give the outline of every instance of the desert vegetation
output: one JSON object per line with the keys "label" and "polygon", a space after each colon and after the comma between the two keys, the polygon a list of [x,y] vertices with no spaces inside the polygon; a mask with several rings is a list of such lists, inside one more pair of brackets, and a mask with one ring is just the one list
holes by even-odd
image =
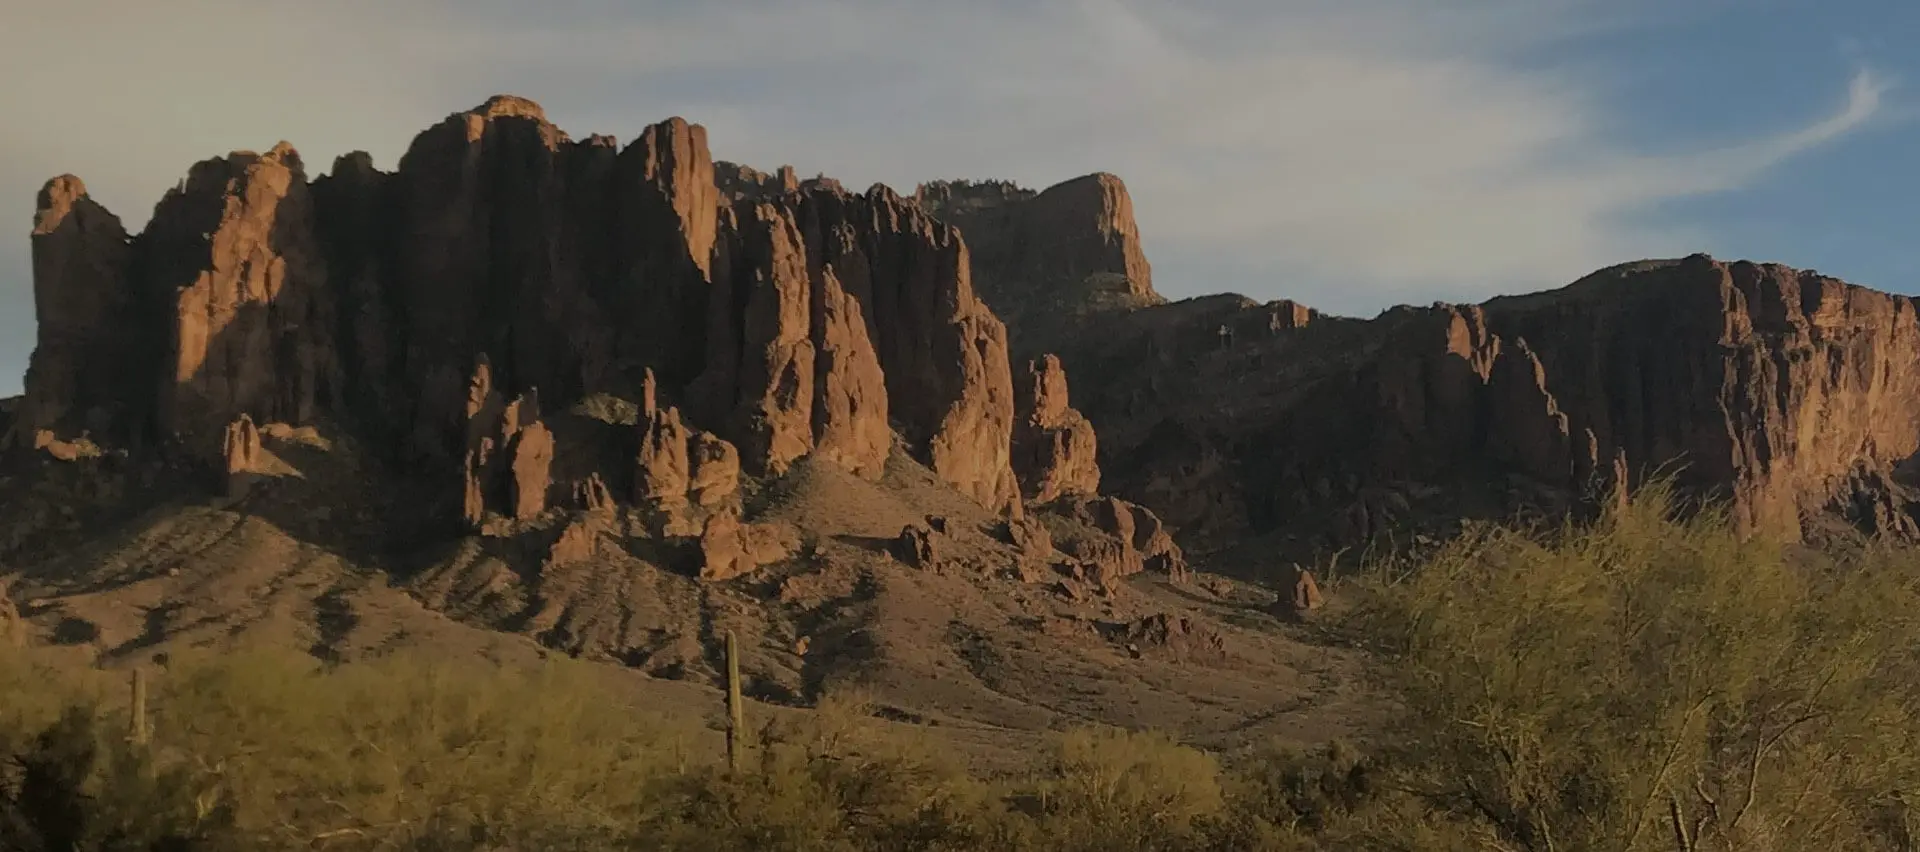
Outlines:
{"label": "desert vegetation", "polygon": [[1053,850],[1915,850],[1913,798],[1920,775],[1920,575],[1900,551],[1867,545],[1824,556],[1739,533],[1716,511],[1683,512],[1658,488],[1583,526],[1477,529],[1421,558],[1382,560],[1339,584],[1347,605],[1315,628],[1324,640],[1367,648],[1394,721],[1359,742],[1207,754],[1150,731],[1063,730],[1025,771],[985,774],[872,716],[859,694],[831,694],[808,714],[748,714],[747,750],[730,770],[705,721],[658,717],[592,665],[557,658],[538,671],[503,670],[488,663],[398,656],[339,665],[272,651],[172,660],[148,679],[148,736],[133,737],[127,674],[63,666],[28,649],[0,651],[0,848],[25,850],[220,849]]}

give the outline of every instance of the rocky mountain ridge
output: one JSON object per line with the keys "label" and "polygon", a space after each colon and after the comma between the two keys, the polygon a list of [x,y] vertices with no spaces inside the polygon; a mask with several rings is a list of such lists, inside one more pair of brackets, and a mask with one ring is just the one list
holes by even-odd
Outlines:
{"label": "rocky mountain ridge", "polygon": [[1163,728],[1212,747],[1343,737],[1374,712],[1359,655],[1321,640],[1308,613],[1342,603],[1306,569],[1369,552],[1433,545],[1473,518],[1559,518],[1620,501],[1655,474],[1778,535],[1914,534],[1920,332],[1913,301],[1778,266],[1695,257],[1615,266],[1559,290],[1468,305],[1401,307],[1363,321],[1229,294],[1168,302],[1157,294],[1124,183],[1101,172],[1037,192],[1003,182],[931,182],[906,195],[713,160],[701,126],[668,119],[624,146],[605,136],[571,139],[529,101],[502,95],[423,131],[391,173],[352,153],[315,180],[289,144],[197,163],[136,236],[66,175],[40,193],[33,238],[38,339],[25,395],[0,404],[0,636],[103,665],[155,664],[175,650],[288,646],[331,662],[411,649],[531,665],[556,653],[598,661],[655,700],[710,708],[724,634],[739,636],[751,695],[801,707],[845,683],[873,694],[880,715],[970,753],[1027,752],[1044,732],[1087,722]]}
{"label": "rocky mountain ridge", "polygon": [[[528,100],[502,95],[420,133],[392,173],[377,172],[363,153],[341,157],[327,176],[311,181],[291,144],[201,162],[160,202],[146,231],[132,236],[69,175],[43,189],[33,239],[41,337],[6,442],[70,459],[102,448],[179,455],[225,477],[228,494],[255,477],[261,425],[300,429],[336,423],[386,464],[441,487],[428,495],[472,531],[505,531],[557,511],[600,511],[621,504],[645,515],[654,534],[698,541],[709,577],[730,577],[795,549],[748,544],[788,539],[742,522],[745,480],[778,478],[805,457],[878,481],[897,446],[953,489],[1016,524],[1030,501],[1064,508],[1098,496],[1092,427],[1069,405],[1059,360],[1037,360],[1016,384],[1004,326],[972,291],[969,252],[958,231],[882,185],[856,195],[827,180],[802,181],[712,161],[703,128],[675,118],[650,127],[623,150],[609,136],[573,141]],[[1119,572],[1143,565],[1128,524],[1108,531],[1125,545],[1098,567]]]}
{"label": "rocky mountain ridge", "polygon": [[[1303,554],[1447,532],[1459,516],[1564,513],[1617,496],[1649,475],[1670,472],[1691,493],[1726,499],[1743,522],[1802,531],[1836,518],[1872,532],[1918,532],[1907,472],[1919,438],[1913,301],[1782,267],[1697,257],[1615,266],[1560,290],[1463,306],[1400,307],[1368,321],[1326,316],[1298,303],[1209,296],[1170,304],[1156,292],[1125,184],[1101,172],[1035,192],[1006,182],[935,181],[907,196],[712,160],[702,127],[674,119],[649,128],[623,150],[609,136],[573,141],[528,100],[502,95],[422,132],[390,175],[354,153],[312,182],[291,145],[202,162],[160,203],[146,232],[132,236],[69,175],[42,190],[33,234],[40,335],[23,400],[13,403],[7,440],[69,458],[107,447],[169,446],[238,477],[250,424],[344,421],[392,464],[447,480],[448,514],[479,530],[493,517],[527,521],[554,507],[642,506],[685,535],[738,498],[741,478],[777,476],[807,456],[874,479],[896,445],[978,504],[1016,520],[1028,506],[1093,498],[1104,484],[1211,551],[1277,533]],[[554,418],[609,401],[631,428],[569,428]]]}
{"label": "rocky mountain ridge", "polygon": [[1833,534],[1841,526],[1904,537],[1915,533],[1912,459],[1920,436],[1920,333],[1913,300],[1781,266],[1696,257],[1638,262],[1601,270],[1564,289],[1473,304],[1397,308],[1369,321],[1325,316],[1287,300],[1263,304],[1234,296],[1208,297],[1108,317],[1060,352],[1076,377],[1076,404],[1099,429],[1106,487],[1155,508],[1193,545],[1210,550],[1255,538],[1273,552],[1322,552],[1449,533],[1462,517],[1556,516],[1614,499],[1653,476],[1669,477],[1689,496],[1725,502],[1740,523],[1786,537]]}

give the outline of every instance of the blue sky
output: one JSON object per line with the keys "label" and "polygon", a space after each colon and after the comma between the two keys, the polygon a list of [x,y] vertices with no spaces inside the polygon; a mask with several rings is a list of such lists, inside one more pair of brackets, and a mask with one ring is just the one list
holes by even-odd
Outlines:
{"label": "blue sky", "polygon": [[1920,291],[1913,232],[1920,221],[1920,68],[1911,47],[1920,33],[1920,4],[1898,0],[1208,0],[1169,4],[1136,0],[974,0],[968,4],[836,0],[637,2],[622,0],[339,0],[324,4],[220,0],[0,2],[0,213],[0,285],[0,396],[16,392],[34,336],[27,238],[36,188],[49,176],[72,171],[135,230],[194,159],[291,140],[317,176],[343,151],[367,148],[388,169],[415,132],[498,91],[533,97],[571,134],[633,134],[673,114],[708,125],[717,157],[900,187],[940,177],[1007,177],[1038,186],[1100,169],[1119,173],[1131,187],[1159,290],[1174,297],[1229,290],[1364,315],[1392,305],[1556,287],[1609,262],[1698,251],[1790,263],[1896,292]]}

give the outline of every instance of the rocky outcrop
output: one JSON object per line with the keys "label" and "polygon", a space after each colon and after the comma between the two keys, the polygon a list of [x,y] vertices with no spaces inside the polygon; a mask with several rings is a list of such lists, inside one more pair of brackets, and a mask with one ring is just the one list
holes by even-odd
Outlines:
{"label": "rocky outcrop", "polygon": [[513,436],[510,443],[509,498],[515,520],[527,520],[538,516],[546,510],[547,492],[551,485],[550,470],[554,454],[554,441],[551,431],[542,423],[537,420],[520,428]]}
{"label": "rocky outcrop", "polygon": [[715,180],[724,202],[772,200],[786,194],[818,189],[840,192],[845,190],[838,181],[822,175],[801,179],[791,165],[783,165],[770,175],[744,165],[723,161],[715,161]]}
{"label": "rocky outcrop", "polygon": [[652,505],[668,511],[685,506],[692,479],[689,451],[690,430],[683,424],[678,409],[670,407],[656,410],[642,426],[634,502],[639,505]]}
{"label": "rocky outcrop", "polygon": [[767,565],[792,557],[800,548],[798,532],[790,527],[778,524],[742,523],[734,513],[722,512],[709,517],[699,540],[701,559],[699,578],[705,581],[719,582],[735,578]]}
{"label": "rocky outcrop", "polygon": [[[731,434],[739,436],[745,459],[755,473],[779,475],[800,457],[815,453],[863,476],[878,477],[890,445],[886,386],[860,304],[845,292],[833,267],[824,262],[814,266],[792,213],[762,202],[740,212],[737,239],[726,246],[719,258],[724,277],[717,283],[715,298],[721,321],[710,340],[709,371],[701,380],[718,394],[733,387],[733,398],[713,405]],[[732,305],[742,312],[736,334]]]}
{"label": "rocky outcrop", "polygon": [[1038,582],[1050,578],[1058,555],[1054,547],[1052,536],[1042,521],[1036,517],[1030,515],[1005,520],[1001,538],[1016,549],[1015,570],[1024,582]]}
{"label": "rocky outcrop", "polygon": [[[1602,271],[1560,293],[1566,304],[1555,308],[1512,299],[1489,303],[1489,313],[1535,343],[1545,372],[1578,436],[1588,430],[1606,458],[1617,448],[1637,472],[1684,459],[1679,476],[1684,487],[1729,498],[1739,518],[1755,526],[1790,527],[1819,510],[1860,470],[1868,477],[1896,482],[1898,466],[1920,450],[1920,326],[1911,298],[1884,294],[1781,266],[1722,262],[1698,255],[1678,262],[1639,264]],[[1567,315],[1589,315],[1598,327],[1593,335],[1567,335]]]}
{"label": "rocky outcrop", "polygon": [[859,303],[842,288],[832,267],[824,265],[813,288],[810,308],[817,396],[812,414],[815,455],[868,478],[879,478],[892,445],[885,378],[868,333],[868,324]]}
{"label": "rocky outcrop", "polygon": [[1285,585],[1286,591],[1273,603],[1272,613],[1282,618],[1294,621],[1304,620],[1314,611],[1324,607],[1324,597],[1311,571],[1293,565],[1291,571],[1293,580]]}
{"label": "rocky outcrop", "polygon": [[1080,538],[1069,542],[1065,549],[1074,558],[1070,568],[1075,579],[1092,581],[1101,588],[1111,593],[1123,579],[1140,573],[1145,569],[1141,554],[1124,541],[1105,538]]}
{"label": "rocky outcrop", "polygon": [[596,472],[576,483],[574,491],[575,503],[577,507],[590,513],[601,514],[611,512],[616,506],[611,490],[600,474]]}
{"label": "rocky outcrop", "polygon": [[741,164],[718,160],[715,164],[715,181],[723,199],[730,201],[760,201],[799,191],[800,182],[793,167],[783,165],[771,175]]}
{"label": "rocky outcrop", "polygon": [[[967,251],[957,230],[883,187],[853,195],[828,179],[763,178],[712,160],[703,128],[676,118],[649,127],[624,149],[609,137],[570,138],[528,100],[499,95],[416,136],[393,174],[380,173],[364,153],[339,157],[330,174],[310,184],[291,145],[204,161],[158,206],[148,231],[131,240],[73,177],[54,180],[42,195],[35,239],[42,336],[28,395],[8,431],[29,438],[51,427],[136,441],[189,441],[213,456],[237,417],[302,426],[325,420],[351,424],[375,455],[416,473],[464,483],[446,494],[476,529],[489,514],[526,520],[545,512],[558,470],[569,492],[597,473],[601,484],[573,502],[674,497],[711,511],[733,499],[743,475],[778,475],[808,454],[877,480],[897,442],[953,487],[995,510],[1019,511],[1011,458],[1014,401],[1004,327],[973,293]],[[537,414],[536,397],[564,411],[587,397],[640,401],[642,428],[659,430],[632,469],[598,462],[619,436],[557,431]]]}
{"label": "rocky outcrop", "polygon": [[604,554],[607,526],[602,516],[591,513],[585,516],[573,519],[563,527],[560,534],[551,546],[541,567],[546,569],[594,560]]}
{"label": "rocky outcrop", "polygon": [[740,455],[732,444],[710,433],[690,429],[683,424],[677,407],[658,408],[641,429],[640,452],[635,481],[634,503],[655,512],[664,529],[679,530],[694,519],[691,509],[708,512],[732,505],[739,490],[741,471]]}
{"label": "rocky outcrop", "polygon": [[1134,621],[1106,627],[1104,631],[1110,638],[1136,656],[1151,652],[1163,652],[1182,660],[1201,661],[1219,661],[1227,656],[1226,640],[1219,632],[1194,619],[1165,613],[1157,613]]}
{"label": "rocky outcrop", "polygon": [[9,445],[32,445],[36,434],[46,430],[63,436],[89,429],[102,437],[116,416],[137,405],[149,390],[139,379],[149,373],[142,368],[131,309],[138,301],[129,280],[130,240],[119,219],[91,198],[80,178],[65,174],[47,182],[38,195],[31,240],[37,340],[25,379],[25,394],[7,432],[0,432],[0,450]]}
{"label": "rocky outcrop", "polygon": [[223,447],[225,482],[225,490],[228,497],[237,499],[246,495],[262,468],[261,457],[263,450],[260,432],[250,417],[243,414],[228,426],[224,434]]}
{"label": "rocky outcrop", "polygon": [[905,564],[914,567],[928,569],[935,567],[941,559],[941,554],[936,543],[936,532],[930,526],[915,524],[904,527],[892,546],[895,557]]}
{"label": "rocky outcrop", "polygon": [[464,459],[463,516],[470,527],[480,529],[490,511],[521,522],[537,517],[547,509],[555,447],[552,432],[542,421],[538,394],[531,390],[507,403],[494,387],[491,364],[484,357],[476,363],[468,387],[465,424],[467,447]]}
{"label": "rocky outcrop", "polygon": [[1111,561],[1121,577],[1147,569],[1166,574],[1175,581],[1183,581],[1189,578],[1191,572],[1183,553],[1158,517],[1146,508],[1115,497],[1085,500],[1076,507],[1075,513],[1083,522],[1113,538],[1112,549],[1116,555]]}
{"label": "rocky outcrop", "polygon": [[1016,385],[1016,429],[1014,435],[1014,464],[1025,498],[1036,503],[1048,503],[1066,496],[1090,496],[1098,493],[1100,473],[1097,461],[1097,441],[1093,426],[1080,412],[1070,407],[1065,370],[1056,356],[1048,355],[1029,363]]}
{"label": "rocky outcrop", "polygon": [[831,270],[842,291],[863,307],[867,338],[876,349],[886,391],[886,415],[897,424],[910,450],[945,482],[992,509],[1017,509],[1018,489],[1010,464],[1014,404],[1005,327],[973,293],[967,248],[956,229],[939,222],[888,189],[876,186],[860,197],[817,189],[804,195],[795,213],[807,244],[809,269]]}
{"label": "rocky outcrop", "polygon": [[693,504],[703,509],[713,509],[735,501],[740,488],[741,466],[739,454],[732,444],[710,433],[700,432],[693,435],[689,452],[691,471],[689,490]]}

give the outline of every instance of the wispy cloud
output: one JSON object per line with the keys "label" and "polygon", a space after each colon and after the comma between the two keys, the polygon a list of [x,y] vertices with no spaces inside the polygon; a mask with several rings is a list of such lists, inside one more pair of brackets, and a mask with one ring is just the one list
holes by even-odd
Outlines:
{"label": "wispy cloud", "polygon": [[466,0],[308,4],[186,0],[164,4],[69,0],[0,14],[0,113],[0,194],[17,214],[0,232],[0,375],[19,371],[28,334],[25,234],[32,190],[50,174],[74,171],[134,226],[195,158],[292,140],[317,172],[344,150],[367,147],[389,167],[414,132],[499,90],[535,97],[569,131],[631,133],[672,113],[708,124],[719,156],[904,186],[932,177],[1005,176],[1040,185],[1098,169],[1120,173],[1130,184],[1162,289],[1179,296],[1229,288],[1261,296],[1290,295],[1345,311],[1551,285],[1617,259],[1695,250],[1704,226],[1648,222],[1645,212],[1674,198],[1735,189],[1879,116],[1890,81],[1863,69],[1827,115],[1785,116],[1771,135],[1665,152],[1628,145],[1634,116],[1607,98],[1604,62],[1556,60],[1564,45],[1646,23],[1664,5],[1645,0],[1219,0],[1171,5],[1131,0],[982,0],[968,4],[890,3],[879,0],[744,0],[738,3]]}

